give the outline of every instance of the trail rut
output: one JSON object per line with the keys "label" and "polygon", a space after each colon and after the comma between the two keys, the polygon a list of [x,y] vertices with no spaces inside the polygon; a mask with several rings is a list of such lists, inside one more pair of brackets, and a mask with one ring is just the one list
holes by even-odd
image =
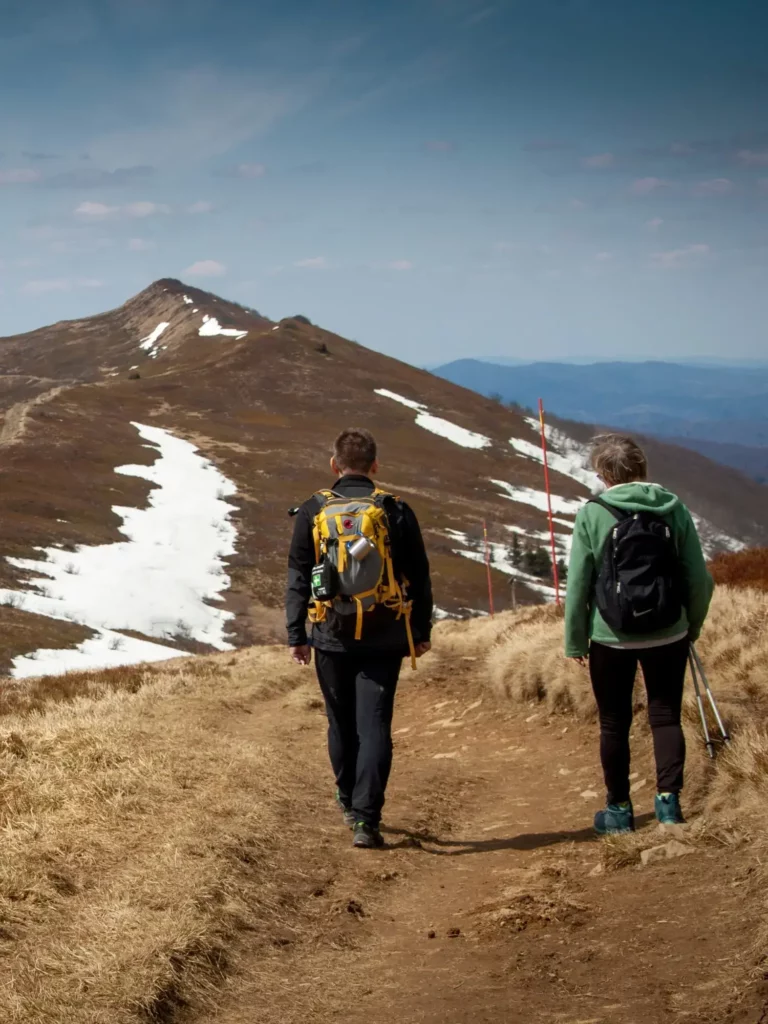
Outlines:
{"label": "trail rut", "polygon": [[32,399],[14,404],[6,411],[0,431],[0,446],[6,446],[18,443],[22,440],[26,430],[28,417],[32,410],[51,401],[64,391],[69,389],[72,385],[67,384],[57,386],[36,396]]}
{"label": "trail rut", "polygon": [[[304,909],[275,942],[273,953],[244,953],[243,969],[229,979],[220,1011],[195,1020],[211,1024],[287,1024],[346,1020],[424,1022],[559,1022],[563,1024],[658,1024],[669,1021],[720,1021],[729,963],[747,950],[751,934],[749,853],[698,845],[689,856],[649,867],[602,872],[601,845],[589,828],[601,791],[595,730],[531,709],[496,704],[484,692],[472,666],[449,672],[437,662],[425,671],[404,677],[395,720],[395,765],[385,817],[388,848],[378,853],[354,851],[334,809],[324,747],[324,717],[313,685],[309,680],[300,697],[237,726],[245,739],[267,736],[307,771],[307,786],[292,812],[303,824],[298,850],[294,831],[286,855],[303,860],[307,881]],[[648,830],[653,790],[649,743],[640,742],[635,765],[639,822]]]}

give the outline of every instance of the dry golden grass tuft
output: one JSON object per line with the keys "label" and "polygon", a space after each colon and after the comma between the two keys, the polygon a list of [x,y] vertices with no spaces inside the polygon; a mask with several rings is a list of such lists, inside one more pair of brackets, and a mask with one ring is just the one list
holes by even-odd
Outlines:
{"label": "dry golden grass tuft", "polygon": [[[485,658],[488,683],[498,696],[518,702],[543,704],[549,713],[575,716],[583,721],[593,721],[596,713],[588,673],[563,655],[563,615],[549,604],[499,614],[493,619],[441,623],[437,632],[437,649],[448,661],[464,657]],[[756,714],[768,714],[768,594],[753,590],[722,587],[716,590],[709,619],[697,647],[703,659],[714,691],[731,726],[750,722]],[[686,718],[692,726],[699,721],[692,694],[689,690],[686,706]],[[637,688],[637,707],[644,704],[642,688]]]}
{"label": "dry golden grass tuft", "polygon": [[0,869],[0,1020],[25,1024],[91,1024],[166,1021],[187,1004],[204,1007],[229,963],[232,936],[243,928],[264,938],[290,910],[291,865],[276,870],[278,823],[284,836],[287,801],[293,798],[300,766],[244,739],[232,727],[232,707],[247,712],[266,697],[290,690],[296,679],[281,652],[264,650],[151,670],[121,670],[119,684],[84,682],[85,697],[65,688],[44,707],[35,699],[0,718],[0,799],[2,834]]}

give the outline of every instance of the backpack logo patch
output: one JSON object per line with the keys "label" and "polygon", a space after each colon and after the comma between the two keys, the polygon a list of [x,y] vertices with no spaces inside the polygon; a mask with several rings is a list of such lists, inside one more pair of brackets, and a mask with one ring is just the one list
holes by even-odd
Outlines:
{"label": "backpack logo patch", "polygon": [[350,518],[346,518],[342,520],[343,528],[347,531],[351,531],[355,525],[354,520]]}

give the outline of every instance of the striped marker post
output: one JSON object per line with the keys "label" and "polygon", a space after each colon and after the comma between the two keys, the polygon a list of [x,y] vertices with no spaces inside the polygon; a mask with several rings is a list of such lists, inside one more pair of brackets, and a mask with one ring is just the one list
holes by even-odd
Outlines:
{"label": "striped marker post", "polygon": [[540,397],[538,404],[544,469],[545,485],[547,500],[548,515],[551,545],[551,550],[554,584],[555,588],[556,604],[558,609],[561,605],[558,564],[557,564],[556,547],[551,498],[548,461],[548,454],[545,427],[543,401]]}
{"label": "striped marker post", "polygon": [[490,551],[486,521],[484,518],[483,523],[483,531],[485,554],[485,561],[487,574],[487,578],[489,598],[489,609],[491,618],[494,618],[494,604],[492,583],[491,562]]}

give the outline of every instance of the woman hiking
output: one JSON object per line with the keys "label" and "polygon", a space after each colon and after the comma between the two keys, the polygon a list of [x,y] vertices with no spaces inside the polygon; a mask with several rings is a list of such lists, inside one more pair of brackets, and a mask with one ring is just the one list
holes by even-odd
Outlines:
{"label": "woman hiking", "polygon": [[565,654],[589,669],[600,719],[600,753],[607,792],[606,808],[595,815],[595,829],[600,835],[634,831],[635,824],[630,792],[630,759],[629,736],[633,714],[633,690],[638,662],[643,669],[657,771],[656,818],[664,824],[684,822],[679,795],[683,786],[685,743],[681,722],[681,708],[689,645],[697,640],[706,617],[714,587],[690,512],[678,497],[658,484],[647,482],[647,459],[641,448],[629,437],[611,433],[594,438],[590,464],[607,489],[580,510],[576,519],[567,581]]}

